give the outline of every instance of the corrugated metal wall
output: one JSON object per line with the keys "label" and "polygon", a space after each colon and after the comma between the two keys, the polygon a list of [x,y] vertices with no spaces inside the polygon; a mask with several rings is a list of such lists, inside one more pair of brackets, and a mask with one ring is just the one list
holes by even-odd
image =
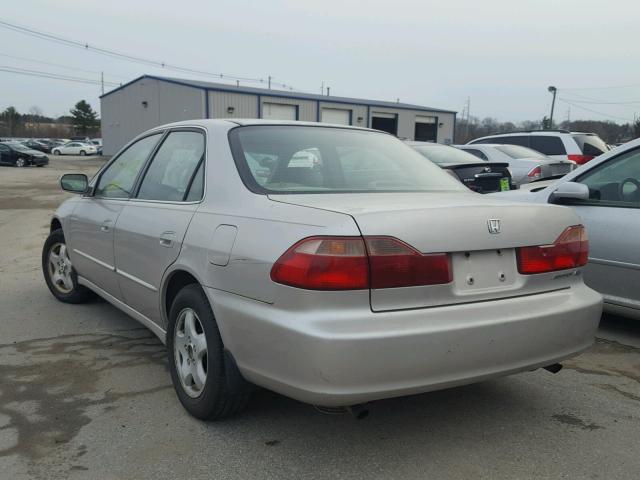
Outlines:
{"label": "corrugated metal wall", "polygon": [[272,103],[298,106],[298,120],[314,122],[321,118],[318,108],[331,108],[351,111],[351,125],[366,127],[371,126],[371,118],[375,112],[396,114],[398,118],[398,137],[414,140],[416,116],[432,116],[438,118],[437,141],[441,143],[453,143],[455,113],[449,113],[399,109],[353,104],[347,104],[273,96],[210,90],[176,84],[147,77],[133,83],[102,98],[101,103],[103,144],[105,155],[112,155],[138,134],[155,126],[176,121],[200,118],[205,118],[207,109],[209,118],[260,118],[263,103]]}

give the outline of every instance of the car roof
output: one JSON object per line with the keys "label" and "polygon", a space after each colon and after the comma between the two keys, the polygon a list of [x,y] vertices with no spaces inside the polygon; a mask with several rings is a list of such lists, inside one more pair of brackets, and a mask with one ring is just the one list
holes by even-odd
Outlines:
{"label": "car roof", "polygon": [[149,131],[182,126],[200,126],[205,128],[210,127],[222,126],[229,128],[235,126],[270,125],[297,126],[330,127],[348,129],[378,132],[382,132],[378,130],[348,125],[316,122],[308,122],[288,120],[270,120],[245,118],[231,118],[227,119],[200,119],[186,120],[157,126]]}

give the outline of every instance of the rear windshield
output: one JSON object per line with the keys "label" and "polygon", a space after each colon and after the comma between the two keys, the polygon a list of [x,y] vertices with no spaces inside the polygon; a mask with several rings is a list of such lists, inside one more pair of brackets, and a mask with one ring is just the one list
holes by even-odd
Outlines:
{"label": "rear windshield", "polygon": [[588,155],[597,156],[609,150],[608,146],[605,143],[598,135],[591,135],[577,134],[572,136],[576,142],[584,155]]}
{"label": "rear windshield", "polygon": [[454,147],[434,145],[413,145],[412,148],[413,148],[426,158],[437,164],[451,164],[455,163],[459,164],[478,163],[482,161],[479,158],[467,152],[458,149]]}
{"label": "rear windshield", "polygon": [[404,143],[388,134],[350,129],[308,126],[261,125],[236,128],[230,131],[229,137],[235,161],[244,182],[252,191],[262,193],[322,193],[396,191],[465,191],[465,187]]}
{"label": "rear windshield", "polygon": [[514,159],[529,158],[537,158],[545,156],[537,151],[530,148],[520,146],[516,145],[502,145],[494,147],[505,154]]}

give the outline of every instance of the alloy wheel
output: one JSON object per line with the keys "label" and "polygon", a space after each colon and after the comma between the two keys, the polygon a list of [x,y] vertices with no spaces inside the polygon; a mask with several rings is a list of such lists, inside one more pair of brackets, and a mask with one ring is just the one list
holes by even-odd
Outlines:
{"label": "alloy wheel", "polygon": [[202,394],[206,382],[207,372],[207,341],[205,332],[201,322],[194,310],[190,308],[185,308],[179,313],[174,334],[174,349],[175,367],[185,393],[192,398],[196,398]]}
{"label": "alloy wheel", "polygon": [[48,259],[48,272],[52,283],[58,291],[64,294],[70,293],[74,287],[71,274],[72,272],[72,265],[67,252],[67,246],[63,243],[56,243],[50,248]]}

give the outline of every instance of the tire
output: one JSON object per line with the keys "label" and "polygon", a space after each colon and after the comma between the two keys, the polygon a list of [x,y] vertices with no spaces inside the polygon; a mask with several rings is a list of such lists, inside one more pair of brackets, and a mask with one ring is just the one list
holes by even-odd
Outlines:
{"label": "tire", "polygon": [[[224,347],[214,315],[205,293],[199,285],[191,283],[178,292],[170,310],[167,337],[167,346],[169,350],[169,366],[173,384],[179,399],[185,409],[193,416],[202,420],[217,420],[237,414],[246,408],[251,394],[251,385],[242,378],[230,356],[225,355]],[[179,374],[181,369],[195,371],[191,378],[204,370],[204,380],[200,388],[194,383],[190,386],[183,382],[184,375]],[[188,318],[190,311],[193,315],[195,327],[193,338],[189,337]],[[206,343],[206,354],[200,347]],[[194,361],[185,367],[185,363],[190,359]]]}
{"label": "tire", "polygon": [[54,155],[58,156],[62,154],[61,153],[59,150],[54,150],[52,151],[53,155]]}
{"label": "tire", "polygon": [[24,158],[18,158],[16,161],[15,166],[19,168],[27,167],[28,165],[28,161]]}
{"label": "tire", "polygon": [[[50,234],[45,242],[42,253],[42,268],[44,277],[48,287],[55,298],[62,302],[74,304],[84,303],[93,297],[93,293],[88,289],[78,283],[77,274],[66,254],[66,244],[64,235],[62,229],[57,229],[50,233]],[[63,260],[63,266],[55,262],[51,256],[52,252]],[[66,274],[60,275],[56,278],[55,274],[61,272],[56,267],[62,268]]]}
{"label": "tire", "polygon": [[36,165],[36,167],[44,167],[44,165],[43,164],[40,164]]}
{"label": "tire", "polygon": [[83,150],[82,149],[79,153],[80,156],[85,156],[86,154],[87,153]]}

